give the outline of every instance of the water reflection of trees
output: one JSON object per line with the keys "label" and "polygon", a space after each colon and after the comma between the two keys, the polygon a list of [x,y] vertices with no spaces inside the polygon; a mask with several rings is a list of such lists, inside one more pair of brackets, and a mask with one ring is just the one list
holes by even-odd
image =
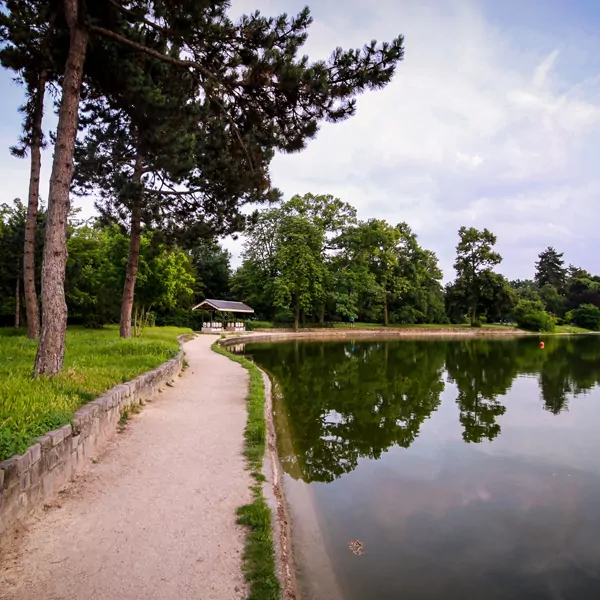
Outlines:
{"label": "water reflection of trees", "polygon": [[330,481],[354,469],[360,457],[376,458],[393,445],[409,447],[418,436],[422,423],[439,407],[445,367],[449,379],[458,389],[457,402],[464,441],[476,443],[496,438],[501,432],[498,418],[507,411],[501,400],[519,374],[537,376],[545,409],[557,414],[566,409],[568,396],[584,393],[600,382],[600,337],[581,337],[565,339],[549,338],[543,351],[539,348],[539,339],[533,338],[502,340],[368,342],[320,344],[304,343],[256,346],[250,351],[276,378],[284,397],[277,410],[282,411],[291,445],[280,457],[287,472],[306,481]]}
{"label": "water reflection of trees", "polygon": [[480,442],[485,439],[492,440],[500,433],[500,426],[497,422],[497,418],[505,413],[506,409],[497,398],[508,391],[517,372],[512,344],[500,343],[495,344],[469,340],[465,342],[448,345],[446,357],[446,367],[450,381],[455,383],[458,388],[457,402],[460,412],[460,421],[463,427],[463,439],[467,442]]}
{"label": "water reflection of trees", "polygon": [[463,439],[467,442],[480,442],[484,440],[493,440],[502,431],[496,419],[507,411],[500,398],[507,393],[515,379],[521,374],[537,376],[544,409],[556,414],[568,409],[568,395],[576,396],[590,390],[600,382],[600,338],[587,337],[547,338],[544,349],[540,349],[538,339],[532,337],[507,340],[471,340],[447,344],[446,367],[449,377],[458,387],[457,403],[460,411],[460,421],[463,426]]}
{"label": "water reflection of trees", "polygon": [[282,456],[282,461],[295,460],[301,477],[306,481],[330,481],[355,468],[360,457],[377,458],[392,445],[407,447],[417,438],[421,424],[438,406],[443,388],[442,373],[445,355],[443,347],[428,347],[412,342],[400,344],[333,344],[329,345],[305,344],[273,345],[268,350],[268,362],[255,353],[259,362],[266,364],[282,389],[285,399],[279,410],[286,410],[288,432],[293,440],[295,458]]}

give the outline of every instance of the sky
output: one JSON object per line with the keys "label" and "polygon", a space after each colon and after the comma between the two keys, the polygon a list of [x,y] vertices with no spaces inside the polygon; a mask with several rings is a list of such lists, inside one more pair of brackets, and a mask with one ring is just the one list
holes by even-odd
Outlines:
{"label": "sky", "polygon": [[[272,181],[287,197],[303,193],[331,194],[356,206],[360,219],[379,218],[395,223],[406,221],[418,235],[423,246],[437,252],[446,282],[455,276],[452,268],[460,225],[489,228],[498,238],[497,248],[505,260],[497,269],[511,279],[532,278],[537,254],[550,244],[564,253],[565,262],[600,273],[600,246],[596,232],[600,213],[600,3],[595,0],[366,0],[319,0],[310,7],[314,20],[304,52],[312,59],[326,59],[335,47],[359,47],[372,39],[389,40],[401,33],[405,38],[405,56],[392,82],[383,90],[364,94],[359,100],[357,114],[345,123],[325,125],[302,153],[276,156],[272,165]],[[0,72],[0,203],[27,196],[29,161],[12,158],[7,150],[19,135],[21,116],[16,112],[24,94],[5,72]],[[307,0],[233,0],[232,15],[259,10],[264,14],[299,13]],[[45,151],[41,195],[46,198],[52,150]],[[242,240],[227,240],[223,243],[233,253],[233,265],[238,266]],[[94,213],[92,198],[75,201],[87,216]],[[56,119],[50,114],[46,126],[53,127]]]}

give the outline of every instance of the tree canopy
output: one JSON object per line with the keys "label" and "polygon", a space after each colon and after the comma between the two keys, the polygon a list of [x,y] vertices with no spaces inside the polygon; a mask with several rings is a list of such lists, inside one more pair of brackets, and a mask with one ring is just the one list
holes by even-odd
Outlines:
{"label": "tree canopy", "polygon": [[501,262],[502,258],[497,252],[493,251],[493,247],[496,243],[496,236],[487,229],[479,230],[473,227],[469,228],[462,226],[459,231],[459,242],[456,249],[457,254],[454,267],[465,291],[470,315],[471,325],[475,325],[477,318],[477,310],[483,291],[484,284],[488,281],[492,268]]}
{"label": "tree canopy", "polygon": [[[113,208],[124,207],[130,214],[130,248],[122,300],[121,334],[130,335],[130,320],[139,260],[142,215],[153,219],[164,232],[201,231],[206,238],[222,232],[225,223],[231,232],[242,228],[239,207],[246,201],[268,200],[277,192],[270,187],[268,166],[275,150],[290,152],[301,150],[316,133],[321,121],[339,122],[355,114],[357,94],[387,85],[404,53],[402,36],[381,44],[372,41],[360,49],[335,49],[328,60],[311,62],[300,53],[312,21],[308,7],[296,16],[265,17],[257,11],[234,22],[228,15],[229,1],[168,3],[161,0],[104,1],[92,3],[46,1],[32,5],[14,0],[5,2],[0,38],[13,44],[16,56],[25,57],[25,46],[32,36],[15,39],[13,25],[27,19],[23,31],[35,24],[57,28],[57,40],[51,40],[61,98],[49,198],[42,278],[42,330],[35,366],[36,375],[52,375],[61,370],[67,312],[64,296],[68,207],[81,102],[85,103],[80,124],[88,129],[79,155],[80,185],[98,187]],[[27,67],[35,71],[33,58]]]}

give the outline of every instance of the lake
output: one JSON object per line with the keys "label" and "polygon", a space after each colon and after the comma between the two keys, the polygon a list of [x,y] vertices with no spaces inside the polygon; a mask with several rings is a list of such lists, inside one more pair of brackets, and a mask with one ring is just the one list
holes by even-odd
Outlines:
{"label": "lake", "polygon": [[274,417],[292,524],[292,537],[299,587],[304,599],[380,600],[476,600],[586,600],[600,597],[600,336],[546,337],[543,350],[537,337],[506,339],[407,339],[390,341],[296,342],[246,345],[243,351],[275,379]]}

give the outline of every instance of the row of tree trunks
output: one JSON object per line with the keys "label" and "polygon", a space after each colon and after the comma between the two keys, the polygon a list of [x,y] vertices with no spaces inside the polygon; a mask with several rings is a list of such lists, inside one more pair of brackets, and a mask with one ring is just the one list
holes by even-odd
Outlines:
{"label": "row of tree trunks", "polygon": [[23,275],[24,281],[24,290],[26,302],[27,326],[28,338],[37,340],[39,333],[39,325],[38,302],[35,281],[35,246],[36,230],[39,202],[40,175],[41,169],[42,125],[44,106],[44,97],[47,79],[47,70],[42,70],[39,76],[32,126],[30,151],[31,155],[30,176],[28,200],[24,239]]}
{"label": "row of tree trunks", "polygon": [[47,221],[42,272],[42,325],[40,339],[34,367],[34,374],[51,376],[61,372],[64,357],[67,316],[64,283],[67,255],[66,246],[67,222],[70,205],[69,195],[74,166],[73,161],[75,140],[77,135],[78,113],[84,64],[89,36],[87,28],[80,23],[78,16],[79,0],[65,0],[65,14],[70,31],[70,47],[63,81],[62,94],[49,193]]}

